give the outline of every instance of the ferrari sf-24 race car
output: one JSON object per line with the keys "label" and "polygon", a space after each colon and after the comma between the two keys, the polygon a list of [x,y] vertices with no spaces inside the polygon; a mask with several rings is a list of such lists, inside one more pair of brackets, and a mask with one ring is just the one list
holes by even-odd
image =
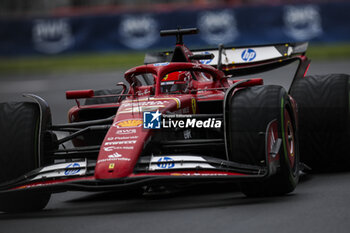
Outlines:
{"label": "ferrari sf-24 race car", "polygon": [[[183,35],[197,33],[198,29],[161,30],[161,36],[176,36],[176,45],[174,51],[146,54],[144,65],[133,68],[125,72],[126,83],[120,82],[117,89],[66,91],[66,99],[75,99],[77,104],[68,113],[69,123],[52,125],[50,109],[45,100],[33,94],[24,94],[32,101],[0,103],[0,210],[6,212],[31,211],[43,209],[49,201],[51,194],[66,191],[90,191],[129,190],[165,187],[212,182],[238,183],[243,193],[249,197],[279,195],[291,193],[298,183],[300,170],[307,165],[316,170],[348,164],[349,122],[349,76],[341,74],[314,76],[305,76],[310,63],[306,55],[307,43],[292,43],[257,46],[228,48],[221,45],[216,49],[190,50],[183,44]],[[279,85],[265,85],[262,78],[239,79],[241,76],[255,74],[279,68],[294,62],[299,62],[289,92]]]}

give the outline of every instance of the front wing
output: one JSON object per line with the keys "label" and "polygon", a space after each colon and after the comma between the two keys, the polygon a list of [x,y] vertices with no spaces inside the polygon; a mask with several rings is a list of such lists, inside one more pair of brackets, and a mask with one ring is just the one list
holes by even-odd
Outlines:
{"label": "front wing", "polygon": [[114,179],[96,179],[94,175],[95,161],[82,160],[60,163],[36,169],[17,179],[0,186],[0,195],[15,192],[48,192],[53,193],[67,191],[100,191],[121,190],[134,189],[138,187],[148,186],[165,185],[180,183],[223,182],[241,182],[261,180],[271,175],[275,169],[271,169],[267,167],[242,164],[205,156],[191,155],[167,155],[166,157],[162,156],[145,156],[140,158],[134,169],[133,173],[126,177]]}

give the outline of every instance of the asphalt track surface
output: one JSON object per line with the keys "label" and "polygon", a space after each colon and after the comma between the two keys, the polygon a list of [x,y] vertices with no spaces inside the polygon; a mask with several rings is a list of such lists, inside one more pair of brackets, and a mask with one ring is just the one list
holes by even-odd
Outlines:
{"label": "asphalt track surface", "polygon": [[[292,194],[281,197],[265,198],[247,198],[236,189],[234,185],[197,187],[173,193],[146,195],[135,193],[126,193],[104,192],[98,193],[76,192],[68,192],[53,195],[47,207],[41,212],[17,214],[8,214],[0,213],[0,233],[23,232],[72,232],[76,233],[103,232],[180,232],[203,233],[222,232],[239,233],[252,232],[267,233],[276,232],[280,233],[311,232],[321,233],[338,232],[349,232],[350,226],[350,172],[327,174],[316,174],[304,176],[297,188]],[[69,108],[74,105],[74,101],[66,101],[64,93],[67,89],[83,89],[88,88],[97,89],[112,88],[122,77],[123,71],[107,71],[95,73],[88,72],[30,75],[10,75],[0,77],[0,101],[23,100],[19,93],[34,93],[41,96],[48,101],[51,106],[54,123],[66,123],[66,113]],[[346,73],[350,74],[350,60],[326,62],[313,62],[309,70],[309,74]],[[282,86],[288,86],[288,82],[283,78],[288,71],[277,74],[272,74],[272,83],[282,80]]]}

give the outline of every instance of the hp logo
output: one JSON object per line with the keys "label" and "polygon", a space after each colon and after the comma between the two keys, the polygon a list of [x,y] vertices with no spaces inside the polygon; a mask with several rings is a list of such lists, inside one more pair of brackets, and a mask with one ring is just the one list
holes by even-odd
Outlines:
{"label": "hp logo", "polygon": [[[200,63],[204,64],[208,64],[214,59],[208,59],[204,60],[200,60]],[[206,54],[204,55],[209,54],[211,54],[207,51],[206,51],[201,54]]]}
{"label": "hp logo", "polygon": [[157,161],[159,162],[163,162],[159,164],[156,165],[160,168],[167,169],[169,169],[175,167],[175,164],[173,159],[169,157],[162,157]]}
{"label": "hp logo", "polygon": [[246,49],[242,52],[241,56],[242,60],[247,62],[252,61],[256,58],[256,54],[255,50],[251,49]]}
{"label": "hp logo", "polygon": [[[74,175],[79,173],[81,169],[80,166],[80,164],[78,163],[70,163],[66,168],[65,172],[63,173],[68,176],[70,175]],[[71,169],[74,168],[76,169]]]}

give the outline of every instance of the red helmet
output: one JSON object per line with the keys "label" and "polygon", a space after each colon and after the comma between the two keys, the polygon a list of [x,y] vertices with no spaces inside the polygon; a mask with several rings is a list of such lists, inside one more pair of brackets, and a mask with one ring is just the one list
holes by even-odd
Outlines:
{"label": "red helmet", "polygon": [[189,71],[175,71],[165,75],[161,81],[161,91],[164,93],[174,93],[172,94],[181,93],[185,93],[188,88],[188,83],[191,78],[191,72]]}

